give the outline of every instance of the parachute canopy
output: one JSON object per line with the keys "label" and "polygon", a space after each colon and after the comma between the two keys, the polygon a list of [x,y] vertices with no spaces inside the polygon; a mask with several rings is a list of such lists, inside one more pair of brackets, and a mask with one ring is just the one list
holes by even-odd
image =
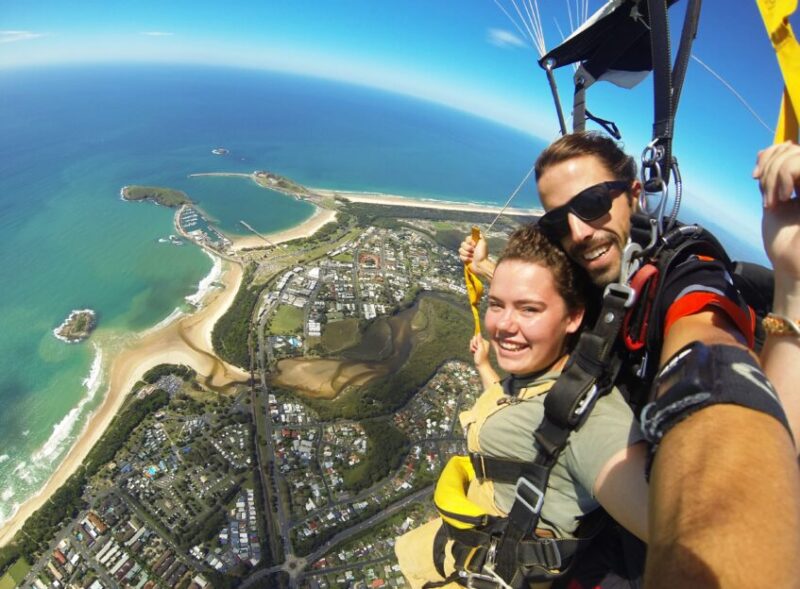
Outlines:
{"label": "parachute canopy", "polygon": [[[648,6],[644,0],[610,0],[558,46],[545,54],[539,61],[543,68],[548,63],[553,69],[574,63],[581,63],[585,78],[584,88],[597,80],[604,80],[625,88],[632,88],[646,77],[647,73],[653,69]],[[668,0],[666,5],[670,6],[678,0]]]}

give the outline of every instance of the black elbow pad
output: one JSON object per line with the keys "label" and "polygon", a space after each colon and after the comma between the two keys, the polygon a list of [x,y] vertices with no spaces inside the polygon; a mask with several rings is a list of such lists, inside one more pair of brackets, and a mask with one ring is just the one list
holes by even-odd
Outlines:
{"label": "black elbow pad", "polygon": [[697,411],[715,404],[734,404],[768,414],[780,422],[792,434],[785,413],[774,388],[750,353],[743,348],[729,345],[716,345],[708,346],[700,342],[694,342],[677,352],[660,371],[655,379],[651,395],[654,399],[643,408],[640,418],[643,435],[652,446],[653,454],[664,435],[673,427]]}

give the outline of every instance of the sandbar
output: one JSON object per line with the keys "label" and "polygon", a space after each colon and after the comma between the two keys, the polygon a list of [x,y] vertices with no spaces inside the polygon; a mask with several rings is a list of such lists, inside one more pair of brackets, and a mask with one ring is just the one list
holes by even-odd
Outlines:
{"label": "sandbar", "polygon": [[91,416],[82,432],[65,458],[38,494],[24,502],[13,516],[0,528],[0,546],[7,544],[30,516],[74,473],[111,422],[133,386],[148,369],[163,363],[187,364],[197,371],[198,377],[212,387],[221,388],[234,382],[247,382],[249,374],[220,360],[213,352],[211,333],[218,318],[222,316],[233,301],[242,279],[242,268],[238,263],[226,261],[220,281],[226,286],[222,289],[213,289],[205,296],[200,309],[161,328],[146,332],[113,359],[109,373],[108,384],[102,404]]}

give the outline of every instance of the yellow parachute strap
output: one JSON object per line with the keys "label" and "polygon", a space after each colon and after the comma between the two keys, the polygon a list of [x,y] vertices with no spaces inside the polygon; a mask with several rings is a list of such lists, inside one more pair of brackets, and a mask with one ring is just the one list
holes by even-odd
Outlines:
{"label": "yellow parachute strap", "polygon": [[756,0],[769,37],[775,50],[784,81],[784,89],[778,123],[776,127],[775,143],[781,143],[788,140],[798,141],[798,112],[800,112],[800,45],[795,37],[788,19],[797,9],[798,0]]}
{"label": "yellow parachute strap", "polygon": [[453,456],[448,462],[442,471],[437,482],[434,493],[434,503],[443,520],[458,529],[468,529],[480,524],[488,515],[485,510],[467,498],[467,493],[470,483],[475,477],[475,471],[468,456]]}
{"label": "yellow parachute strap", "polygon": [[[484,289],[483,285],[478,276],[472,270],[469,264],[464,264],[464,275],[467,293],[473,316],[475,329],[474,330],[474,335],[480,335],[481,333],[479,305]],[[480,231],[478,227],[472,226],[472,238],[476,243],[480,238]]]}

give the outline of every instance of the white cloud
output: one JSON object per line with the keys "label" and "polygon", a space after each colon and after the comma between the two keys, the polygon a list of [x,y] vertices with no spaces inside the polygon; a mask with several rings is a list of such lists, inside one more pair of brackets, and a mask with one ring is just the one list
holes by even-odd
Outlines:
{"label": "white cloud", "polygon": [[2,30],[0,33],[0,43],[9,43],[29,40],[42,37],[46,35],[45,33],[38,33],[30,31],[10,30]]}
{"label": "white cloud", "polygon": [[145,31],[147,32],[142,32],[139,34],[146,36],[158,37],[167,36],[171,36],[175,34],[171,32],[155,31]]}
{"label": "white cloud", "polygon": [[523,48],[527,47],[527,43],[515,34],[507,30],[493,28],[489,28],[487,34],[488,40],[490,43],[499,47],[514,47]]}

